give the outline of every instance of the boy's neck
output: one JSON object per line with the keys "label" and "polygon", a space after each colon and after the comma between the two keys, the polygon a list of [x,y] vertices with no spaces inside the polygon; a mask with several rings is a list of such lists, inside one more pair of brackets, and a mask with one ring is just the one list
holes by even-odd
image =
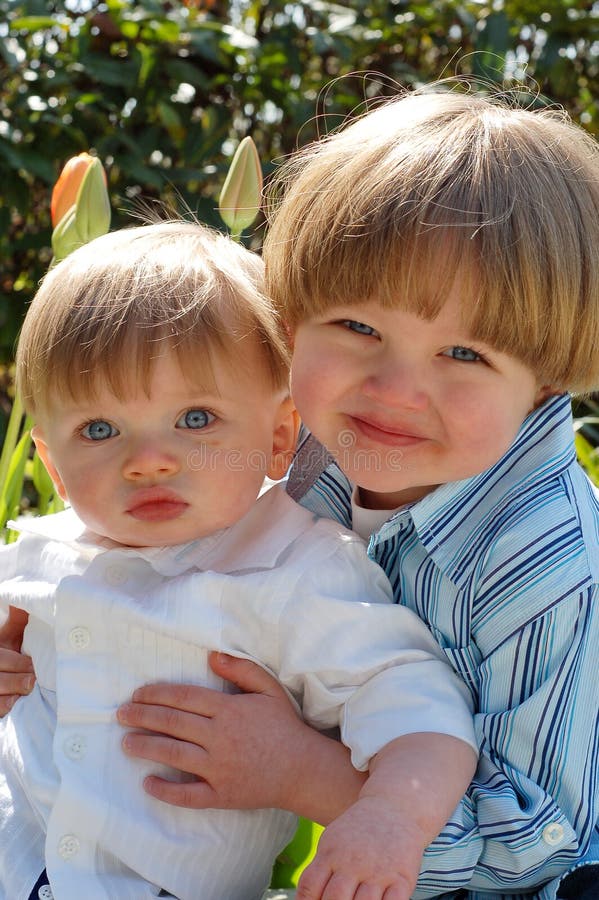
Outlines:
{"label": "boy's neck", "polygon": [[427,485],[423,486],[419,486],[400,491],[388,493],[382,493],[368,490],[358,485],[357,490],[358,499],[361,506],[366,509],[377,510],[394,510],[415,502],[419,500],[436,489],[439,485]]}

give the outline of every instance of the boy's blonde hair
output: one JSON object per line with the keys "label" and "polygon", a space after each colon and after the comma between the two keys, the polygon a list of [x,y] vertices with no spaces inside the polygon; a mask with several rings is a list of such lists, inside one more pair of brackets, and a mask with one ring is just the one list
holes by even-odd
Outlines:
{"label": "boy's blonde hair", "polygon": [[[52,402],[52,396],[88,397],[105,384],[120,398],[140,382],[146,390],[153,360],[167,345],[175,350],[189,380],[210,377],[210,353],[225,350],[234,366],[240,341],[250,337],[259,346],[264,362],[264,374],[275,390],[287,387],[289,359],[285,336],[275,312],[263,293],[263,260],[229,238],[193,222],[171,221],[116,231],[99,238],[72,253],[47,274],[27,313],[17,348],[17,388],[29,412],[34,413]],[[248,377],[260,377],[260,373],[248,373]]]}
{"label": "boy's blonde hair", "polygon": [[269,230],[263,251],[267,272],[267,291],[292,328],[307,317],[325,313],[331,307],[373,300],[432,318],[438,313],[452,287],[464,296],[462,315],[471,336],[519,359],[532,369],[541,382],[561,390],[584,391],[599,387],[599,150],[596,142],[562,112],[524,110],[492,98],[438,89],[412,92],[379,107],[342,130],[296,154],[283,167],[273,186]]}

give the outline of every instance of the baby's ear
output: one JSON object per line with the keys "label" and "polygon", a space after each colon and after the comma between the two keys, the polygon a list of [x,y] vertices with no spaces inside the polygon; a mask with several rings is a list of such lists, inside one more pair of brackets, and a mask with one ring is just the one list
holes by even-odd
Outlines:
{"label": "baby's ear", "polygon": [[284,477],[290,466],[295,452],[300,423],[299,415],[296,410],[290,397],[286,397],[282,402],[277,412],[273,434],[273,444],[271,462],[267,472],[268,477],[276,481]]}
{"label": "baby's ear", "polygon": [[53,463],[48,446],[43,434],[43,430],[40,425],[36,425],[32,428],[31,435],[37,451],[42,461],[50,476],[59,495],[64,502],[68,500],[65,488],[59,473]]}

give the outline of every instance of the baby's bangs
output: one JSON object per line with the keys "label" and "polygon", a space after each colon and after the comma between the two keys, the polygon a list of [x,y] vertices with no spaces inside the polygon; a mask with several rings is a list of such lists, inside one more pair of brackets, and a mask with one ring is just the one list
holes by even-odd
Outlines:
{"label": "baby's bangs", "polygon": [[120,402],[140,392],[149,395],[154,362],[165,353],[174,352],[178,357],[183,377],[209,390],[214,388],[212,361],[215,339],[202,333],[174,338],[167,328],[137,326],[114,334],[110,342],[92,341],[81,343],[64,356],[55,353],[49,360],[40,403],[51,403],[52,397],[66,395],[76,403],[93,401],[107,388]]}

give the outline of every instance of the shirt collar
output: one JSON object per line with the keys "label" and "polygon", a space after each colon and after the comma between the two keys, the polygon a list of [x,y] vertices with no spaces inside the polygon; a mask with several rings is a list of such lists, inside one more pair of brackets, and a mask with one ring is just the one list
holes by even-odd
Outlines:
{"label": "shirt collar", "polygon": [[[464,565],[464,547],[470,546],[492,518],[496,517],[503,506],[527,489],[532,482],[539,484],[554,477],[575,462],[570,395],[562,394],[549,399],[526,418],[511,446],[495,465],[475,477],[442,485],[408,508],[407,512],[411,517],[420,540],[432,558],[454,583],[459,584],[468,575]],[[373,540],[375,544],[393,537],[402,526],[406,512],[401,510],[386,522]]]}
{"label": "shirt collar", "polygon": [[[313,518],[312,514],[300,507],[285,493],[284,486],[278,484],[263,492],[244,517],[232,526],[183,545],[144,548],[126,547],[88,531],[72,509],[53,515],[41,517],[22,517],[10,525],[16,530],[37,535],[76,547],[78,551],[91,557],[102,551],[114,551],[133,558],[143,558],[160,574],[168,576],[181,574],[191,569],[210,570],[224,573],[275,568],[282,554],[293,540],[311,525]],[[291,508],[296,512],[293,516],[288,515]]]}

